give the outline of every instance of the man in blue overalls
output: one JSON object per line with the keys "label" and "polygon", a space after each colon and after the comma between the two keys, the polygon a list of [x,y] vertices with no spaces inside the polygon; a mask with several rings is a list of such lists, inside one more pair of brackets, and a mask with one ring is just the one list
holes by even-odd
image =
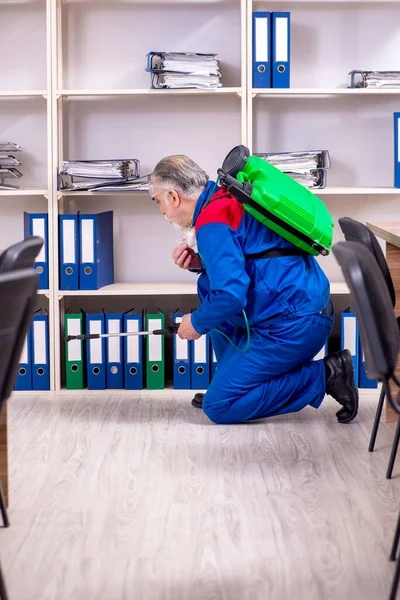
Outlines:
{"label": "man in blue overalls", "polygon": [[[205,395],[197,394],[191,403],[201,409],[215,423],[231,424],[297,411],[309,405],[318,409],[326,393],[336,399],[342,407],[336,412],[339,423],[348,423],[356,416],[358,409],[358,391],[354,383],[352,358],[348,350],[341,351],[319,360],[312,360],[329,339],[333,323],[333,313],[328,280],[312,255],[291,255],[293,245],[252,217],[226,189],[217,186],[197,164],[186,156],[176,155],[161,160],[155,168],[149,182],[150,193],[167,219],[182,230],[184,241],[174,250],[173,259],[178,266],[199,273],[197,290],[202,304],[192,313],[184,316],[178,332],[181,339],[196,339],[210,332],[217,361],[217,369]],[[248,329],[251,333],[249,347],[245,352],[248,339]],[[197,242],[198,254],[192,249]],[[228,336],[232,344],[220,332]]]}

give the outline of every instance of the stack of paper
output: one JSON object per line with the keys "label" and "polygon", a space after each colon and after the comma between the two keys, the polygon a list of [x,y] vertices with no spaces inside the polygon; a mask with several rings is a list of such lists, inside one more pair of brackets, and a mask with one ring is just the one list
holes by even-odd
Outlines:
{"label": "stack of paper", "polygon": [[326,169],[330,167],[330,156],[326,149],[321,151],[305,151],[274,153],[264,153],[256,155],[274,166],[278,169],[308,188],[321,189],[326,187]]}
{"label": "stack of paper", "polygon": [[142,178],[131,181],[126,181],[126,183],[113,184],[101,185],[93,189],[94,192],[110,192],[119,191],[123,192],[132,191],[149,191],[148,182],[148,176]]}
{"label": "stack of paper", "polygon": [[391,89],[400,88],[400,71],[353,71],[349,73],[348,88],[364,88],[387,89]]}
{"label": "stack of paper", "polygon": [[85,160],[81,161],[77,160],[64,161],[61,165],[61,169],[59,175],[59,188],[61,191],[66,190],[88,190],[103,187],[110,187],[125,186],[137,181],[140,177],[140,162],[136,159],[112,159],[110,160]]}
{"label": "stack of paper", "polygon": [[220,81],[219,62],[216,54],[150,52],[148,55],[148,65],[146,70],[151,73],[152,87],[156,89],[163,88],[175,89],[184,88],[217,88],[222,86]]}
{"label": "stack of paper", "polygon": [[326,169],[312,169],[308,171],[285,171],[286,174],[299,183],[305,187],[310,188],[315,188],[320,189],[326,187]]}
{"label": "stack of paper", "polygon": [[13,190],[19,187],[13,183],[7,183],[6,180],[13,180],[21,178],[22,174],[16,167],[22,164],[13,154],[8,154],[8,152],[16,153],[22,150],[21,146],[13,142],[4,142],[0,141],[0,189],[8,189]]}

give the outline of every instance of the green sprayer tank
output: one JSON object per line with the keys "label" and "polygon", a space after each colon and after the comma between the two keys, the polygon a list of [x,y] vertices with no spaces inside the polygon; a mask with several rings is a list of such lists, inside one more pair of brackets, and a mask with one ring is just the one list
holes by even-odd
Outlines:
{"label": "green sprayer tank", "polygon": [[221,168],[218,172],[221,184],[226,186],[228,190],[238,201],[242,202],[246,211],[259,221],[277,233],[297,247],[313,255],[328,255],[332,244],[333,230],[333,221],[324,203],[309,190],[275,167],[259,157],[250,155],[249,149],[242,145],[232,149],[226,157]]}

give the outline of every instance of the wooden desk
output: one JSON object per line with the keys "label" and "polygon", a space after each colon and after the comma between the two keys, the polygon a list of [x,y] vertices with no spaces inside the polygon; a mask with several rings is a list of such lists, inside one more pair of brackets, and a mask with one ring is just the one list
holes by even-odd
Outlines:
{"label": "wooden desk", "polygon": [[0,477],[2,484],[7,505],[8,505],[8,450],[7,427],[7,402],[3,411],[2,418],[0,422]]}
{"label": "wooden desk", "polygon": [[[375,235],[385,241],[386,249],[386,258],[391,275],[397,300],[395,310],[396,317],[400,316],[400,221],[394,222],[383,222],[367,223],[367,225]],[[397,421],[398,416],[392,408],[386,402],[386,419],[389,421]],[[398,378],[400,378],[400,357],[399,357],[395,373]]]}

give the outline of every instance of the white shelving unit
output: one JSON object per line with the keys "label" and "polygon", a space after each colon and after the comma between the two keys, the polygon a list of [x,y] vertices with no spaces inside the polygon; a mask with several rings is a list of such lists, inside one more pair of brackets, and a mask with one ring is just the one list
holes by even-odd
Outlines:
{"label": "white shelving unit", "polygon": [[[2,236],[1,247],[5,247],[23,237],[23,211],[27,210],[48,212],[50,216],[53,210],[51,190],[52,185],[51,160],[50,152],[52,131],[51,104],[51,61],[50,0],[39,0],[35,3],[25,2],[2,3],[1,9],[2,27],[9,35],[1,36],[0,45],[0,138],[17,142],[23,146],[23,151],[19,156],[22,162],[20,169],[23,175],[20,181],[21,188],[15,190],[0,190],[0,197]],[[51,323],[55,323],[52,298],[54,294],[54,282],[51,280],[49,290],[38,290],[38,306],[48,309]],[[54,371],[51,375],[51,388],[55,389]],[[54,253],[50,253],[50,265],[53,266]],[[52,244],[52,230],[48,242]]]}
{"label": "white shelving unit", "polygon": [[26,98],[33,97],[38,97],[42,96],[43,98],[47,99],[47,94],[46,90],[18,90],[14,91],[0,90],[0,97],[5,98],[28,97]]}
{"label": "white shelving unit", "polygon": [[400,90],[396,89],[383,89],[361,88],[356,89],[338,88],[337,89],[323,88],[319,89],[307,88],[274,89],[252,88],[252,93],[253,97],[287,97],[285,98],[308,97],[316,98],[333,97],[337,96],[339,97],[348,96],[352,97],[377,96],[400,96]]}
{"label": "white shelving unit", "polygon": [[163,96],[169,96],[173,95],[178,96],[182,95],[187,96],[200,95],[200,96],[220,94],[236,94],[240,96],[242,91],[242,87],[223,87],[221,88],[205,90],[199,89],[163,89],[159,90],[151,89],[125,89],[91,90],[58,90],[56,95],[61,96],[65,99],[69,97],[85,97],[108,96],[133,96],[137,95],[141,96],[145,95],[162,97]]}
{"label": "white shelving unit", "polygon": [[18,189],[10,191],[8,190],[2,190],[4,189],[0,190],[0,196],[5,196],[9,197],[18,196],[47,196],[48,194],[48,190],[38,189]]}
{"label": "white shelving unit", "polygon": [[[248,144],[252,152],[316,149],[329,149],[332,165],[327,175],[328,187],[314,192],[324,199],[335,220],[344,215],[352,216],[362,221],[371,220],[383,213],[389,221],[400,214],[396,207],[396,200],[400,199],[400,190],[393,187],[393,114],[399,107],[400,89],[347,89],[348,73],[354,69],[398,70],[397,53],[393,51],[400,43],[400,1],[349,0],[248,0],[247,10]],[[252,87],[252,11],[265,11],[289,11],[291,15],[291,87],[287,89],[268,89]],[[318,260],[333,283],[342,279],[342,274],[333,256]],[[343,238],[339,226],[335,226],[335,242]],[[334,283],[332,287],[333,294],[342,288]]]}
{"label": "white shelving unit", "polygon": [[59,296],[79,296],[83,297],[88,296],[159,296],[184,295],[195,295],[197,292],[196,285],[191,283],[137,283],[133,284],[129,283],[115,283],[93,291],[60,291]]}
{"label": "white shelving unit", "polygon": [[[331,153],[332,167],[328,174],[328,188],[319,191],[335,218],[345,214],[364,221],[378,218],[397,218],[396,201],[400,191],[393,188],[392,113],[399,107],[400,90],[347,90],[347,74],[352,68],[395,69],[400,31],[400,0],[166,0],[157,3],[140,0],[41,0],[31,1],[2,4],[3,27],[22,35],[13,48],[16,70],[8,61],[0,62],[0,134],[23,144],[26,162],[23,166],[25,189],[13,191],[0,190],[4,246],[21,238],[22,211],[49,211],[50,288],[40,291],[40,302],[48,302],[50,318],[51,391],[62,391],[62,350],[61,325],[65,309],[72,304],[96,302],[111,308],[116,303],[167,302],[196,300],[195,276],[177,269],[169,258],[177,239],[176,232],[164,223],[146,192],[125,193],[61,192],[57,190],[58,166],[63,159],[130,156],[141,159],[142,172],[150,172],[160,157],[176,153],[187,153],[213,176],[229,149],[242,142],[254,152],[327,147]],[[72,212],[96,212],[114,210],[116,283],[96,291],[60,291],[58,277],[58,214]],[[291,89],[261,89],[252,87],[252,10],[289,10],[292,18],[291,57],[292,85]],[[218,52],[221,61],[224,87],[214,90],[149,90],[149,74],[145,72],[146,52],[156,49]],[[321,261],[330,278],[332,295],[345,295],[349,292],[332,258]],[[7,57],[5,41],[0,40],[0,56]]]}
{"label": "white shelving unit", "polygon": [[[87,158],[98,156],[98,146],[103,145],[102,157],[106,156],[104,147],[104,135],[112,143],[107,155],[132,156],[141,159],[141,172],[151,172],[155,162],[167,154],[184,153],[190,155],[211,173],[215,173],[220,161],[234,144],[247,143],[246,16],[246,0],[204,2],[200,0],[184,3],[173,1],[157,6],[157,20],[151,19],[156,6],[134,0],[117,8],[113,2],[99,3],[52,0],[52,83],[53,136],[52,141],[52,166],[53,180],[52,195],[54,199],[53,228],[57,245],[57,214],[64,212],[93,212],[112,208],[120,246],[130,255],[131,266],[117,249],[115,259],[116,283],[96,291],[59,291],[52,296],[56,321],[62,322],[66,305],[75,299],[103,298],[109,305],[113,300],[134,297],[139,300],[175,297],[196,298],[196,278],[173,267],[170,255],[176,242],[176,232],[161,220],[147,192],[124,193],[58,192],[56,182],[57,169],[63,159],[80,157]],[[149,90],[150,75],[145,72],[146,53],[156,47],[177,50],[196,47],[205,52],[218,52],[225,72],[223,76],[224,87],[212,90]],[[104,17],[107,19],[107,35],[114,40],[118,34],[118,52],[110,46],[109,50],[117,61],[122,61],[120,73],[116,73],[103,46]],[[86,37],[76,40],[80,53],[69,42],[75,35],[75,24],[81,28],[84,21]],[[154,240],[160,248],[151,250],[147,265],[138,254]],[[54,359],[55,389],[60,390],[62,378],[60,361]],[[233,36],[215,42],[225,20]],[[60,356],[62,346],[58,327],[54,337],[54,357]],[[140,33],[128,48],[133,22]],[[58,291],[58,268],[54,262],[53,281]],[[104,78],[100,79],[95,72],[101,59]],[[111,127],[101,135],[101,127],[107,119]],[[136,140],[133,146],[126,138],[128,129]],[[86,141],[81,140],[81,128],[85,131]],[[129,57],[124,60],[123,50],[129,52]]]}

